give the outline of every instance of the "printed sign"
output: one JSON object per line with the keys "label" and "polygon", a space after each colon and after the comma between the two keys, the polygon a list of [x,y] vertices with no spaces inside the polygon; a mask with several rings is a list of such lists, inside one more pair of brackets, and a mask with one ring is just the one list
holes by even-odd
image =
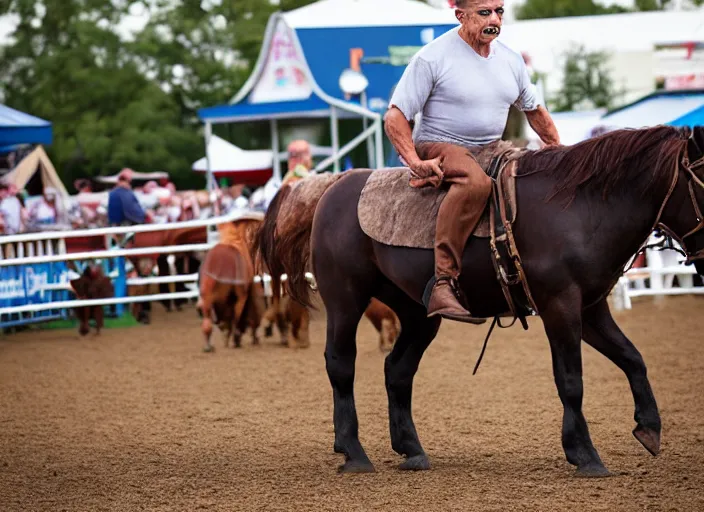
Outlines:
{"label": "printed sign", "polygon": [[249,103],[266,103],[308,99],[312,93],[312,86],[306,74],[307,64],[303,56],[298,50],[294,42],[294,36],[292,31],[282,19],[277,25],[272,38],[263,72],[257,84],[250,94]]}

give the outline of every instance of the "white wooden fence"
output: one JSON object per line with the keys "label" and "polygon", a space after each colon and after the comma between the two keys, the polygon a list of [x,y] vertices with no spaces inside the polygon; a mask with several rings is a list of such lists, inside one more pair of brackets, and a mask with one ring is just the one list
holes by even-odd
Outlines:
{"label": "white wooden fence", "polygon": [[[620,278],[612,293],[615,310],[632,309],[632,298],[647,296],[659,297],[691,294],[704,295],[704,286],[694,286],[694,277],[697,273],[693,265],[685,265],[685,257],[673,250],[649,249],[645,250],[647,267],[632,268]],[[652,234],[649,243],[656,243],[661,240]],[[678,287],[674,286],[674,278],[677,278]]]}
{"label": "white wooden fence", "polygon": [[[30,233],[0,237],[0,269],[7,267],[77,260],[89,260],[151,254],[172,254],[180,252],[206,251],[217,243],[218,233],[208,230],[208,242],[204,244],[196,244],[125,249],[119,248],[68,254],[65,249],[67,238],[103,236],[169,230],[192,227],[209,227],[224,223],[247,218],[263,219],[263,214],[259,212],[237,211],[227,215],[207,219],[182,222],[68,231]],[[193,285],[188,292],[175,292],[138,296],[117,297],[95,300],[75,300],[51,301],[0,308],[0,315],[28,313],[84,306],[121,304],[176,299],[186,299],[198,297],[198,290]],[[155,277],[126,279],[127,286],[132,286],[156,283],[183,283],[196,284],[198,277],[198,273],[182,276],[175,275]],[[40,285],[41,291],[70,290],[69,280],[78,276],[66,273],[58,283]],[[54,244],[62,249],[54,251],[44,249],[45,244],[50,247]],[[2,258],[3,255],[10,253],[11,257]],[[108,277],[116,278],[114,273]]]}

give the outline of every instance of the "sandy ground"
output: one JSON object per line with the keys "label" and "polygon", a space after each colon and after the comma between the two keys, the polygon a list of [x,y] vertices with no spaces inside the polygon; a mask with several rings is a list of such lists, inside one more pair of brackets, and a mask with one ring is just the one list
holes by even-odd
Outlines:
{"label": "sandy ground", "polygon": [[247,337],[243,349],[225,349],[217,338],[215,354],[203,354],[195,310],[166,315],[157,304],[152,325],[106,331],[101,337],[80,338],[72,331],[29,331],[0,339],[0,511],[51,511],[148,510],[152,511],[237,510],[609,510],[704,510],[704,363],[702,314],[704,298],[683,297],[635,302],[633,311],[617,314],[618,322],[643,353],[663,418],[663,453],[653,458],[632,438],[633,404],[625,376],[607,360],[585,345],[585,410],[595,445],[614,477],[595,480],[577,479],[565,460],[560,443],[562,409],[552,379],[549,348],[539,319],[533,319],[527,332],[519,326],[496,332],[477,376],[470,375],[486,328],[446,322],[422,362],[414,387],[414,419],[434,469],[421,473],[402,473],[395,468],[401,460],[390,447],[382,354],[378,351],[376,333],[365,318],[361,323],[358,342],[356,397],[360,420],[360,437],[378,471],[372,475],[338,475],[335,468],[343,459],[333,453],[332,396],[324,367],[324,313],[314,314],[310,349],[293,351],[279,346],[273,337],[254,348]]}

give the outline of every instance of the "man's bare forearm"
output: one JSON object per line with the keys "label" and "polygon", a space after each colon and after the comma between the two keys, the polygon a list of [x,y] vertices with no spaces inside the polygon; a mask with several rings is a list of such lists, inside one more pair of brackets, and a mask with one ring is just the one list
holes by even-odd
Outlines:
{"label": "man's bare forearm", "polygon": [[538,135],[545,144],[550,145],[559,145],[560,141],[559,134],[549,113],[543,106],[539,106],[536,110],[526,112],[527,119],[531,127]]}
{"label": "man's bare forearm", "polygon": [[412,138],[412,130],[410,124],[401,111],[395,107],[391,107],[384,116],[384,123],[385,131],[391,142],[408,166],[412,167],[421,161],[416,151]]}

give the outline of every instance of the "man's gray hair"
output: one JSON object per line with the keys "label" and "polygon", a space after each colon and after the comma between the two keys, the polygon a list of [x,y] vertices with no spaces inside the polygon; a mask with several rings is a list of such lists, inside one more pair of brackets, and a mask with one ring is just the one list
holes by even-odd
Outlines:
{"label": "man's gray hair", "polygon": [[455,3],[455,7],[461,9],[467,8],[472,2],[474,0],[456,0]]}

